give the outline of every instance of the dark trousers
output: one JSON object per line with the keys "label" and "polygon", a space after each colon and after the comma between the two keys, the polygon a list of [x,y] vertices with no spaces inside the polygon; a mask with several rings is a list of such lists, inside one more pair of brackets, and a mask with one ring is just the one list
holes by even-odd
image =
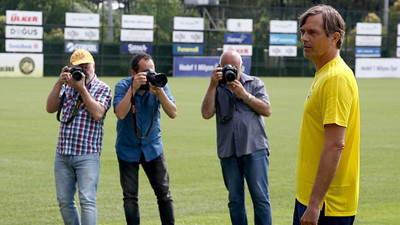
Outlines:
{"label": "dark trousers", "polygon": [[[341,217],[331,217],[325,216],[325,205],[323,205],[323,209],[321,210],[320,215],[318,221],[318,225],[350,225],[354,224],[355,216]],[[300,225],[300,220],[307,208],[308,207],[302,204],[296,199],[295,208],[293,218],[293,225]]]}
{"label": "dark trousers", "polygon": [[162,225],[171,225],[175,222],[173,205],[173,201],[170,193],[169,184],[169,175],[165,158],[163,154],[147,163],[144,158],[142,154],[140,162],[127,162],[118,158],[119,163],[120,179],[123,194],[124,208],[126,220],[128,225],[140,225],[140,217],[138,201],[138,189],[139,181],[138,176],[139,168],[139,164],[141,164],[147,176],[156,196]]}

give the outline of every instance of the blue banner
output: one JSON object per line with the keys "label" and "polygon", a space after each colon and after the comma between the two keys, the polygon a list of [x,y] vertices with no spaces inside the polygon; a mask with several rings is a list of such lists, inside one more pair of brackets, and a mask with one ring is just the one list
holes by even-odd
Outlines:
{"label": "blue banner", "polygon": [[297,34],[282,34],[270,33],[270,39],[269,44],[272,45],[297,45]]}
{"label": "blue banner", "polygon": [[[191,57],[187,57],[175,56],[174,58],[173,77],[209,77],[214,69],[218,66],[219,62],[219,57],[205,56]],[[251,57],[242,57],[244,70],[245,74],[250,74],[251,62]]]}
{"label": "blue banner", "polygon": [[173,47],[173,55],[203,55],[203,45],[201,44],[174,44]]}
{"label": "blue banner", "polygon": [[356,47],[355,52],[355,56],[358,57],[380,57],[381,55],[381,48],[379,47]]}
{"label": "blue banner", "polygon": [[143,52],[148,54],[152,54],[152,50],[153,48],[152,44],[144,43],[128,43],[125,42],[121,43],[121,53],[124,54],[132,54],[141,53]]}
{"label": "blue banner", "polygon": [[229,44],[251,44],[252,42],[252,34],[240,33],[225,33],[224,36],[224,43]]}
{"label": "blue banner", "polygon": [[84,49],[88,51],[93,54],[98,54],[99,52],[99,43],[95,42],[65,42],[65,53],[71,53],[78,49]]}

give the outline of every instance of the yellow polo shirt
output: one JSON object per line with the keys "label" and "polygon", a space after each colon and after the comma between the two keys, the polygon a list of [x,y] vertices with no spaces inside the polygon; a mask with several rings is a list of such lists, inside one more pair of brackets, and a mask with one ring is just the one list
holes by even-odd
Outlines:
{"label": "yellow polo shirt", "polygon": [[359,158],[360,128],[359,97],[357,84],[353,72],[346,64],[341,57],[336,57],[325,65],[316,73],[311,87],[305,101],[300,134],[297,173],[297,192],[296,197],[301,204],[308,205],[310,196],[317,173],[320,157],[324,144],[325,139],[324,124],[336,124],[346,128],[345,143],[337,172],[329,188],[321,205],[325,202],[325,216],[352,216],[356,214],[358,202],[359,190],[359,180],[360,162]]}

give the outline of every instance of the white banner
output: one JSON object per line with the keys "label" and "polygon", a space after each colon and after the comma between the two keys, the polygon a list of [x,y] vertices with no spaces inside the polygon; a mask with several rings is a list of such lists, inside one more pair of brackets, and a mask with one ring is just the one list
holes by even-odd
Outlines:
{"label": "white banner", "polygon": [[92,29],[86,28],[70,28],[66,27],[65,29],[64,27],[64,39],[67,40],[93,40],[98,41],[99,39],[99,29],[93,28]]}
{"label": "white banner", "polygon": [[223,52],[230,50],[233,50],[237,51],[240,55],[245,56],[252,56],[252,45],[230,45],[224,44],[223,47]]}
{"label": "white banner", "polygon": [[400,47],[397,47],[396,52],[396,57],[400,57]]}
{"label": "white banner", "polygon": [[356,38],[355,42],[356,46],[381,46],[382,38],[381,36],[367,36],[357,35]]}
{"label": "white banner", "polygon": [[269,56],[274,57],[284,56],[285,57],[296,57],[297,55],[297,46],[284,46],[274,45],[270,45],[269,48]]}
{"label": "white banner", "polygon": [[124,28],[143,29],[153,29],[154,27],[154,16],[138,15],[122,15],[121,27]]}
{"label": "white banner", "polygon": [[200,31],[204,30],[204,20],[203,18],[195,17],[174,17],[174,29],[177,30],[200,30]]}
{"label": "white banner", "polygon": [[6,22],[7,24],[26,25],[42,25],[42,12],[38,11],[22,11],[10,10],[6,10]]}
{"label": "white banner", "polygon": [[173,42],[176,43],[203,43],[204,41],[204,36],[203,32],[199,32],[181,31],[173,31]]}
{"label": "white banner", "polygon": [[394,58],[356,58],[355,69],[356,77],[359,78],[400,78],[400,59]]}
{"label": "white banner", "polygon": [[297,33],[298,29],[297,25],[297,21],[281,20],[271,20],[270,23],[270,32],[273,33]]}
{"label": "white banner", "polygon": [[400,46],[400,36],[398,36],[397,39],[397,46]]}
{"label": "white banner", "polygon": [[5,48],[6,52],[42,52],[43,50],[43,45],[42,40],[20,40],[6,39],[5,44],[6,45]]}
{"label": "white banner", "polygon": [[382,24],[380,23],[364,23],[358,22],[356,26],[356,33],[360,35],[360,34],[365,35],[381,35],[382,33]]}
{"label": "white banner", "polygon": [[5,53],[0,53],[0,77],[43,77],[43,54],[27,54]]}
{"label": "white banner", "polygon": [[32,39],[42,39],[43,37],[43,27],[31,26],[6,26],[6,32],[5,37],[8,38],[13,38]]}
{"label": "white banner", "polygon": [[227,29],[228,31],[237,32],[252,32],[253,30],[253,20],[251,19],[227,19]]}
{"label": "white banner", "polygon": [[95,14],[75,13],[67,13],[69,12],[65,13],[65,24],[66,26],[79,27],[99,27],[100,25],[100,19],[99,14]]}
{"label": "white banner", "polygon": [[121,41],[128,41],[147,42],[153,42],[153,30],[135,30],[121,29],[121,33],[120,37]]}

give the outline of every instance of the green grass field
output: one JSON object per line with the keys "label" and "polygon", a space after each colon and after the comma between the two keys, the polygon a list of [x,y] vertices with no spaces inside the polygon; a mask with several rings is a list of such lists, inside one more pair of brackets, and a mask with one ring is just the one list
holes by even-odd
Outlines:
{"label": "green grass field", "polygon": [[[55,193],[53,173],[53,163],[59,125],[54,114],[48,114],[45,109],[46,98],[57,77],[35,79],[0,79],[0,224],[19,224],[62,224]],[[165,152],[170,173],[171,185],[175,208],[176,224],[181,225],[209,224],[214,225],[230,224],[227,203],[227,192],[223,184],[219,162],[216,152],[215,118],[208,120],[202,119],[200,111],[201,102],[209,83],[208,78],[169,78],[169,85],[178,107],[178,118],[171,120],[164,113],[162,120],[162,127]],[[399,117],[400,109],[400,79],[358,79],[361,105],[361,180],[359,208],[355,224],[362,225],[392,225],[399,224],[400,218],[400,121]],[[312,78],[277,78],[263,77],[273,106],[271,118],[266,118],[266,128],[270,139],[271,149],[269,177],[273,219],[275,225],[291,225],[295,194],[295,180],[298,136],[303,102]],[[118,168],[114,145],[116,134],[116,118],[111,108],[106,118],[99,186],[97,198],[99,218],[99,224],[124,224],[124,215]],[[146,177],[141,170],[139,200],[142,224],[147,225],[160,224],[155,197]],[[250,224],[254,224],[251,200],[247,195],[247,205]],[[119,78],[101,77],[113,89]]]}

